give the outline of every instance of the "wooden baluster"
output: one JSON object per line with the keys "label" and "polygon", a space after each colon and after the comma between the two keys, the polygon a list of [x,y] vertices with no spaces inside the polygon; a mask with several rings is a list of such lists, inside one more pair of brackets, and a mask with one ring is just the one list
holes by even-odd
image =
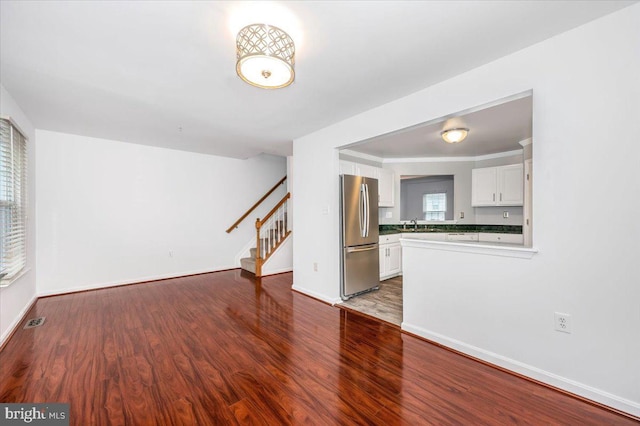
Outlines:
{"label": "wooden baluster", "polygon": [[281,216],[281,209],[278,210],[276,225],[277,233],[278,237],[278,241],[279,243],[282,239],[283,235],[282,235]]}
{"label": "wooden baluster", "polygon": [[288,221],[287,223],[288,217],[288,213],[287,215],[288,209],[288,202],[285,202],[284,217],[284,230],[285,234],[287,233],[288,229]]}
{"label": "wooden baluster", "polygon": [[257,277],[261,276],[261,268],[262,264],[261,262],[263,257],[262,254],[261,240],[260,236],[261,230],[261,223],[258,217],[255,224],[256,230],[256,249],[255,270],[255,274]]}
{"label": "wooden baluster", "polygon": [[263,248],[263,258],[265,258],[268,252],[268,238],[266,238],[266,236],[263,232],[262,236]]}
{"label": "wooden baluster", "polygon": [[270,245],[269,254],[272,250],[274,245],[274,231],[272,227],[270,227],[269,230],[269,235]]}
{"label": "wooden baluster", "polygon": [[274,220],[272,222],[272,230],[274,242],[274,247],[277,246],[279,239],[278,241],[277,224],[277,213],[273,215]]}

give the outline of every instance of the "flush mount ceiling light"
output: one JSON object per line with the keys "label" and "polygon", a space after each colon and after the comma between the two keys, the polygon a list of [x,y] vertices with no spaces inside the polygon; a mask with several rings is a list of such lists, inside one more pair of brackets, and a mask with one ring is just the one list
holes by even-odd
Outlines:
{"label": "flush mount ceiling light", "polygon": [[455,128],[453,129],[449,129],[442,132],[441,135],[444,141],[448,143],[458,143],[465,139],[470,129],[464,128]]}
{"label": "flush mount ceiling light", "polygon": [[277,27],[264,24],[254,24],[243,27],[239,32],[236,39],[237,57],[236,69],[238,76],[246,82],[254,86],[266,89],[274,89],[286,87],[294,81],[295,75],[294,67],[295,61],[295,49],[294,42],[288,34]]}

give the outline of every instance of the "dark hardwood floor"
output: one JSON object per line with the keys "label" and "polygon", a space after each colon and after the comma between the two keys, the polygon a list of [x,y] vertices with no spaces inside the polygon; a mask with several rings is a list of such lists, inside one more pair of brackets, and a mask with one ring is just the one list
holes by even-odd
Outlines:
{"label": "dark hardwood floor", "polygon": [[292,274],[263,278],[258,285],[252,277],[236,270],[39,299],[27,318],[46,316],[44,326],[17,331],[0,353],[0,402],[70,402],[72,425],[140,425],[311,424],[406,425],[431,424],[512,424],[639,425],[634,421],[474,361],[405,334],[396,327],[321,303],[291,290]]}

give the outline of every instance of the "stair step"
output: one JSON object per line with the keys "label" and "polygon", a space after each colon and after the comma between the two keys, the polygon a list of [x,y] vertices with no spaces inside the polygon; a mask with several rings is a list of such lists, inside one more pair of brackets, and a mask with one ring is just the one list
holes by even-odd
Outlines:
{"label": "stair step", "polygon": [[251,248],[250,251],[250,258],[256,259],[254,258],[256,258],[256,254],[257,250],[256,248]]}
{"label": "stair step", "polygon": [[255,274],[256,271],[256,267],[255,258],[242,258],[241,260],[240,258],[241,268]]}

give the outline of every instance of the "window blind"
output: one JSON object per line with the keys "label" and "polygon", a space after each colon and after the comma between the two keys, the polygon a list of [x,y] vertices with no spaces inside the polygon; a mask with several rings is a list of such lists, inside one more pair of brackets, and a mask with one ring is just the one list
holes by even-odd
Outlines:
{"label": "window blind", "polygon": [[27,206],[26,157],[26,139],[8,119],[0,119],[0,274],[7,274],[1,279],[0,284],[7,284],[9,280],[16,276],[26,266],[26,210]]}
{"label": "window blind", "polygon": [[428,221],[431,220],[441,221],[445,220],[446,206],[447,205],[446,198],[446,193],[435,193],[431,194],[423,194],[423,207],[424,219]]}

